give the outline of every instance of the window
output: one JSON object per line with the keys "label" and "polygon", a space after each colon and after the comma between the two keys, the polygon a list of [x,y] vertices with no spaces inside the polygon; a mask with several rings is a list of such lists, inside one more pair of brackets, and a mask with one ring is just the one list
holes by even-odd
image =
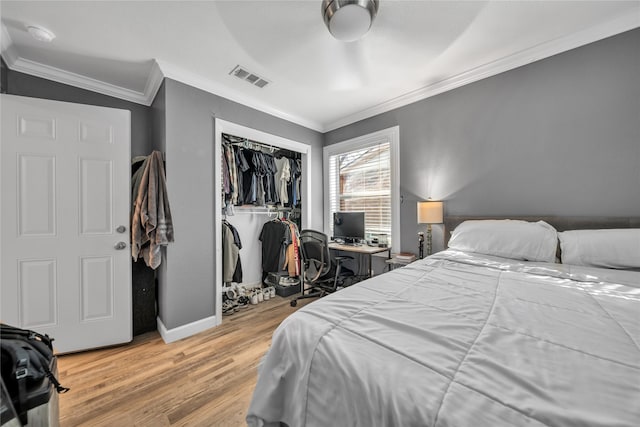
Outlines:
{"label": "window", "polygon": [[399,249],[399,193],[396,162],[397,163],[398,127],[388,129],[325,147],[324,151],[325,171],[325,212],[325,233],[333,235],[333,213],[339,211],[365,211],[365,226],[367,239],[374,237],[383,237],[393,246]]}

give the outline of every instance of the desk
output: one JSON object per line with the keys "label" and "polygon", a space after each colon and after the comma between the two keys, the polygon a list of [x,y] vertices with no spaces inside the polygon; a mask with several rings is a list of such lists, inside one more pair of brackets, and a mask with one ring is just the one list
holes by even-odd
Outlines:
{"label": "desk", "polygon": [[372,265],[372,255],[378,253],[387,252],[387,259],[391,259],[391,248],[389,247],[383,248],[364,245],[351,245],[341,244],[334,242],[330,242],[328,245],[328,249],[336,251],[343,251],[358,254],[368,255],[369,266],[369,272],[368,277],[373,276]]}

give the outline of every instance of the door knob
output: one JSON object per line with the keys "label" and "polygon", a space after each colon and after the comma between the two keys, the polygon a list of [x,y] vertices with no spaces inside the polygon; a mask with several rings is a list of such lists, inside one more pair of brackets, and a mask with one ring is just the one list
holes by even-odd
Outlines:
{"label": "door knob", "polygon": [[126,231],[126,227],[123,225],[121,225],[117,227],[116,230],[119,233],[124,233]]}
{"label": "door knob", "polygon": [[128,245],[124,242],[122,241],[115,243],[114,248],[117,250],[121,250],[126,248],[127,246]]}

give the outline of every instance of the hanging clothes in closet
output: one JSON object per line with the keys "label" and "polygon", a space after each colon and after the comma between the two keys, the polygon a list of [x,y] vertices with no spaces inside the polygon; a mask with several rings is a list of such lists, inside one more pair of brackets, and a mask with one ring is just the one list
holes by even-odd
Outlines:
{"label": "hanging clothes in closet", "polygon": [[[300,203],[301,159],[279,154],[273,155],[275,148],[255,142],[249,142],[243,139],[231,135],[223,134],[222,155],[222,176],[224,200],[224,205],[228,206],[257,205],[255,206],[276,205],[291,207],[298,207]],[[265,149],[272,153],[263,152]]]}
{"label": "hanging clothes in closet", "polygon": [[264,223],[259,239],[262,243],[262,258],[263,280],[270,273],[275,273],[285,271],[292,277],[300,275],[299,234],[297,225],[291,221],[284,219],[275,219]]}
{"label": "hanging clothes in closet", "polygon": [[276,168],[277,166],[276,179],[281,205],[288,207],[299,207],[300,203],[300,187],[302,172],[301,165],[301,161],[302,160],[284,156],[276,157]]}
{"label": "hanging clothes in closet", "polygon": [[282,269],[287,270],[290,277],[296,277],[300,275],[300,259],[301,259],[299,251],[300,246],[299,233],[296,223],[286,220],[282,220],[290,228],[291,241],[288,245],[285,252],[285,260]]}
{"label": "hanging clothes in closet", "polygon": [[222,204],[225,214],[229,215],[233,215],[234,200],[237,200],[238,195],[237,174],[238,173],[234,154],[230,145],[226,143],[223,143],[221,149],[222,197]]}
{"label": "hanging clothes in closet", "polygon": [[301,203],[301,188],[302,166],[300,158],[292,159],[294,158],[288,158],[290,165],[290,172],[291,178],[288,184],[287,189],[291,203],[290,204],[291,207],[299,207]]}
{"label": "hanging clothes in closet", "polygon": [[276,190],[278,194],[280,201],[281,206],[289,206],[289,194],[288,187],[291,181],[291,174],[290,159],[283,156],[275,159],[276,169],[275,179],[276,183]]}
{"label": "hanging clothes in closet", "polygon": [[239,235],[236,228],[225,219],[222,222],[222,248],[223,270],[223,282],[228,283],[232,282],[241,283],[242,281],[242,267],[239,253],[242,246]]}

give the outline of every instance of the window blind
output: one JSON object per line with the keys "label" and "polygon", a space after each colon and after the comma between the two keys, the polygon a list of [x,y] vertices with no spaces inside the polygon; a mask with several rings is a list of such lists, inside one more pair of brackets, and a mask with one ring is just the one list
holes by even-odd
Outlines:
{"label": "window blind", "polygon": [[[385,142],[343,153],[329,156],[329,177],[330,207],[331,213],[339,211],[365,211],[365,229],[367,237],[385,235],[390,245],[392,227],[390,142]],[[333,234],[333,225],[331,220],[331,230]]]}

